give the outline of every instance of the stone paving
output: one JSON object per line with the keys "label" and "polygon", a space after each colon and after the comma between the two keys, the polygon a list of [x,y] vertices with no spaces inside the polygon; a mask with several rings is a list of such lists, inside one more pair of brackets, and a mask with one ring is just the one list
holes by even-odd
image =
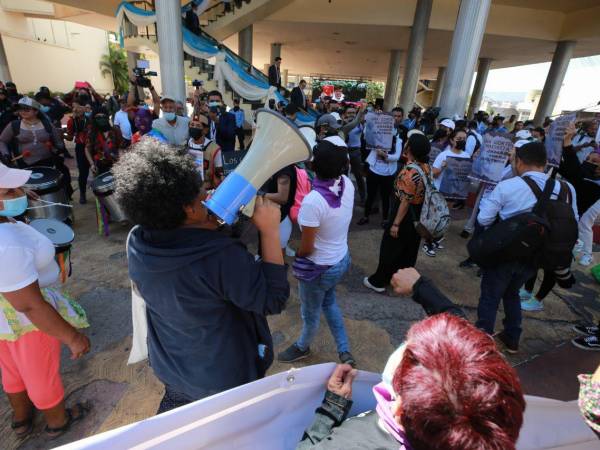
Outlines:
{"label": "stone paving", "polygon": [[[128,227],[112,223],[110,237],[98,236],[93,202],[84,206],[76,205],[75,240],[72,254],[73,275],[65,286],[87,311],[92,326],[87,332],[92,342],[92,352],[80,361],[73,361],[63,352],[63,371],[68,403],[81,399],[91,399],[95,404],[93,413],[64,437],[54,442],[45,441],[41,416],[37,416],[35,433],[24,442],[19,441],[10,430],[10,409],[4,397],[0,402],[0,431],[4,438],[1,448],[46,449],[155,415],[163,389],[145,361],[131,366],[126,365],[131,339],[130,285],[128,281],[125,245]],[[403,339],[410,325],[424,317],[422,309],[409,299],[386,294],[375,294],[362,287],[362,279],[376,268],[382,230],[376,226],[379,220],[371,220],[372,225],[361,227],[352,224],[350,235],[352,266],[337,290],[338,301],[344,314],[353,352],[361,369],[381,372],[390,353]],[[524,313],[524,330],[520,354],[508,357],[513,365],[519,365],[562,344],[573,336],[570,326],[575,323],[600,320],[599,285],[575,265],[579,285],[570,291],[556,288],[545,300],[545,311],[537,313]],[[420,252],[417,269],[432,279],[445,294],[462,306],[470,319],[474,321],[479,294],[479,280],[474,269],[460,269],[457,263],[466,257],[465,241],[457,237],[468,210],[458,212],[444,244],[446,248],[433,259]],[[285,348],[297,338],[301,329],[300,312],[296,280],[290,275],[291,295],[286,312],[269,318],[277,352]],[[313,354],[297,366],[338,360],[335,347],[324,319],[312,349]],[[252,229],[244,234],[251,250],[255,247]],[[290,366],[274,363],[270,373],[286,370]],[[298,246],[298,235],[295,231],[291,247]],[[363,211],[356,207],[354,223]],[[498,327],[502,316],[501,311],[498,316]]]}

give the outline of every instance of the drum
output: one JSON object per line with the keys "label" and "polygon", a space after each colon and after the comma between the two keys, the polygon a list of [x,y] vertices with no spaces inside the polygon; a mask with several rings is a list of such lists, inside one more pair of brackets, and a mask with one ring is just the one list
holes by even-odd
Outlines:
{"label": "drum", "polygon": [[75,237],[73,230],[67,225],[55,219],[37,219],[31,221],[29,225],[48,238],[53,244],[55,248],[56,259],[60,269],[61,282],[65,283],[67,278],[71,275],[71,270],[70,255],[71,245]]}
{"label": "drum", "polygon": [[40,166],[28,168],[32,173],[28,181],[23,187],[30,189],[39,195],[39,197],[45,202],[29,199],[29,206],[34,208],[27,211],[26,215],[30,220],[39,219],[55,219],[62,222],[70,218],[71,214],[71,208],[64,206],[54,205],[50,205],[46,202],[69,204],[67,197],[62,174],[57,170],[51,167],[44,167]]}
{"label": "drum", "polygon": [[115,184],[113,175],[110,171],[99,175],[92,181],[92,189],[99,201],[101,205],[105,207],[108,212],[111,221],[116,222],[125,222],[127,219],[124,213],[114,197]]}

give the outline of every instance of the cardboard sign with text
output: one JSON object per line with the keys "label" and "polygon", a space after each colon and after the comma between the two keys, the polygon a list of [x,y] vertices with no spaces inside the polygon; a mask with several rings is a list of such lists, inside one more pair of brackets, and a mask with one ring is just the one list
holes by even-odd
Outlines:
{"label": "cardboard sign with text", "polygon": [[471,174],[469,176],[471,179],[488,183],[495,184],[502,180],[502,174],[508,160],[509,154],[513,147],[513,141],[512,136],[508,133],[488,132],[483,135],[483,142],[478,156],[473,162]]}
{"label": "cardboard sign with text", "polygon": [[576,119],[576,113],[572,113],[558,116],[550,126],[548,133],[546,137],[545,144],[547,154],[548,166],[557,167],[560,165],[561,158],[562,156],[563,142],[564,137],[567,126]]}
{"label": "cardboard sign with text", "polygon": [[365,118],[365,138],[368,149],[377,149],[390,150],[392,146],[394,131],[394,119],[392,115],[388,113],[368,113]]}
{"label": "cardboard sign with text", "polygon": [[446,166],[443,172],[443,177],[440,186],[440,191],[447,199],[466,199],[469,193],[471,180],[469,177],[473,164],[470,158],[461,158],[448,156],[446,159]]}

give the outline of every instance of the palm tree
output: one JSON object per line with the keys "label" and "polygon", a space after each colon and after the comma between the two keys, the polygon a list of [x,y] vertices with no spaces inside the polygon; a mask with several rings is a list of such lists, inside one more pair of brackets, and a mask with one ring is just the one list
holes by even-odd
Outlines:
{"label": "palm tree", "polygon": [[103,78],[109,73],[112,77],[115,90],[120,94],[126,93],[129,84],[126,52],[117,45],[109,42],[108,49],[108,53],[102,56],[99,64]]}

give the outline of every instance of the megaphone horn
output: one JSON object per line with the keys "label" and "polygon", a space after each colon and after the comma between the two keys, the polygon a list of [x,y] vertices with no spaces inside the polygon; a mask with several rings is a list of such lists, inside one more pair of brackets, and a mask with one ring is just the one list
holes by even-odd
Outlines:
{"label": "megaphone horn", "polygon": [[252,202],[259,188],[276,172],[289,165],[311,159],[312,149],[303,135],[291,121],[276,112],[264,108],[257,111],[256,120],[256,133],[250,148],[242,161],[233,172],[229,174],[218,187],[210,198],[204,202],[205,207],[223,222],[230,225],[234,223],[241,209]]}

